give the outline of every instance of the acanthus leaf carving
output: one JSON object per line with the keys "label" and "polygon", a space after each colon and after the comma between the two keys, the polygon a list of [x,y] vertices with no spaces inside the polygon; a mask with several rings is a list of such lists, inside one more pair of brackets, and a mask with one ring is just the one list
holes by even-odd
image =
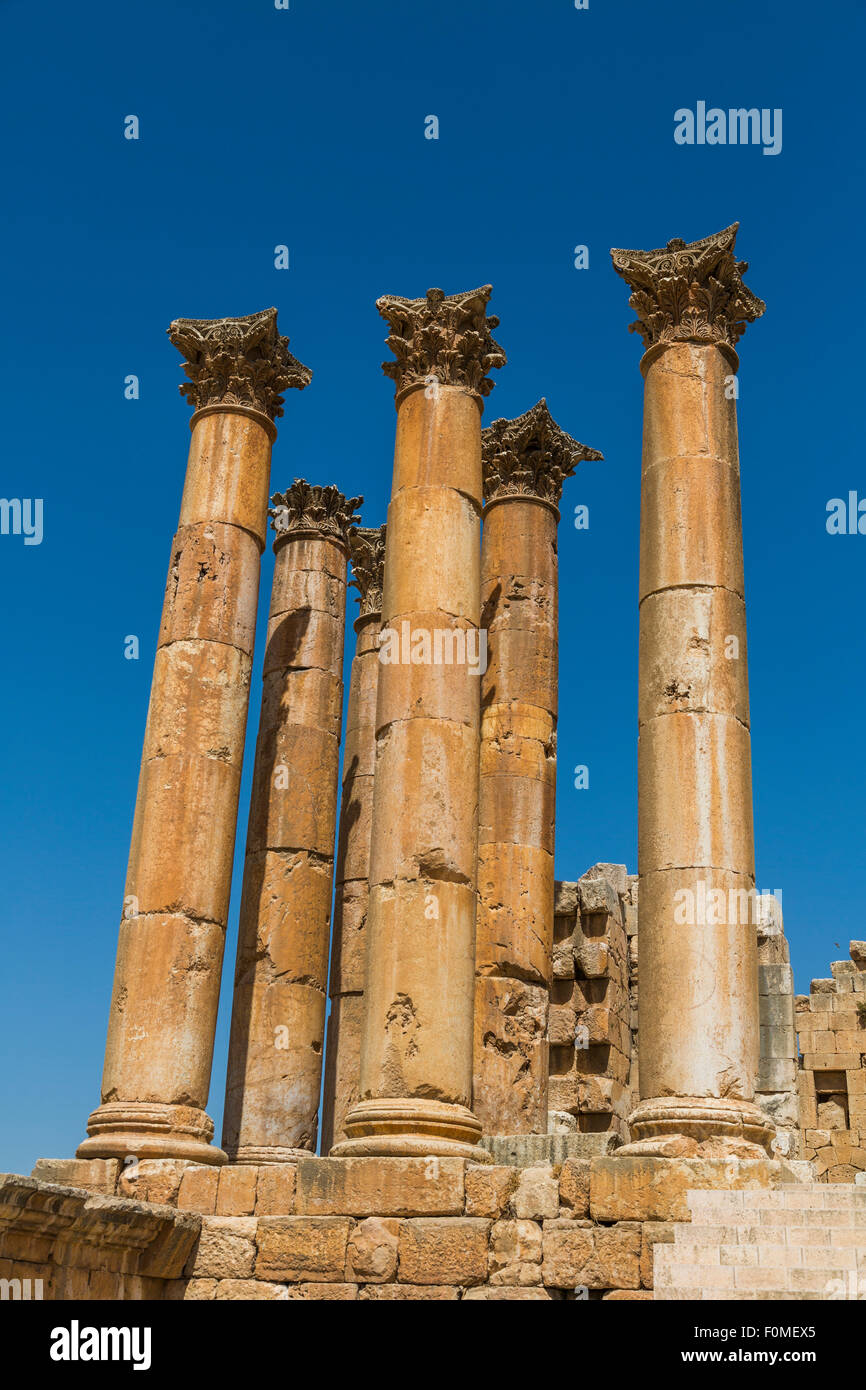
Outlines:
{"label": "acanthus leaf carving", "polygon": [[349,534],[349,547],[353,576],[349,586],[358,589],[360,605],[360,617],[382,612],[386,532],[386,523],[375,528],[351,527]]}
{"label": "acanthus leaf carving", "polygon": [[288,351],[289,339],[278,333],[276,308],[271,308],[249,316],[214,320],[177,319],[167,329],[172,344],[187,358],[183,367],[188,379],[179,389],[182,396],[197,410],[211,405],[241,406],[257,410],[274,420],[283,414],[283,392],[291,388],[304,389],[312,379],[312,372]]}
{"label": "acanthus leaf carving", "polygon": [[565,433],[553,420],[544,397],[535,406],[518,418],[494,420],[482,433],[482,454],[485,502],[489,503],[500,498],[512,496],[536,497],[555,506],[559,504],[565,479],[572,475],[580,461],[601,461],[603,454],[580,443]]}
{"label": "acanthus leaf carving", "polygon": [[360,496],[347,499],[335,485],[311,485],[305,480],[297,478],[286,492],[272,495],[269,516],[278,541],[287,539],[296,534],[314,532],[331,539],[335,539],[348,548],[350,530],[360,518],[355,514],[364,499]]}
{"label": "acanthus leaf carving", "polygon": [[492,287],[488,285],[468,292],[446,296],[441,289],[429,289],[424,298],[412,299],[388,295],[377,300],[377,308],[390,327],[387,342],[396,360],[383,363],[383,372],[395,381],[398,397],[409,388],[435,381],[442,385],[458,386],[485,398],[495,385],[487,374],[506,363],[505,353],[491,335],[499,322],[498,318],[485,313]]}
{"label": "acanthus leaf carving", "polygon": [[738,222],[718,233],[687,245],[681,238],[671,238],[666,247],[647,251],[616,249],[611,251],[614,269],[633,289],[629,302],[638,319],[628,329],[641,335],[645,347],[682,341],[735,346],[745,329],[765,312],[766,305],[747,288],[742,279],[749,263],[736,260],[734,253]]}

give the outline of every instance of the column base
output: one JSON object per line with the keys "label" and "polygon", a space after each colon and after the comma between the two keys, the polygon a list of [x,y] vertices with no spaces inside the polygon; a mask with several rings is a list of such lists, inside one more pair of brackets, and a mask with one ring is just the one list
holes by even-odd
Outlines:
{"label": "column base", "polygon": [[348,1137],[330,1150],[331,1157],[459,1157],[478,1163],[492,1163],[492,1156],[478,1146],[483,1131],[481,1124],[468,1108],[462,1105],[411,1098],[361,1100],[350,1111],[344,1120],[344,1129]]}
{"label": "column base", "polygon": [[632,1142],[617,1149],[617,1156],[678,1157],[698,1156],[715,1157],[766,1158],[770,1153],[775,1129],[756,1104],[742,1099],[706,1097],[660,1097],[640,1101],[628,1120]]}
{"label": "column base", "polygon": [[77,1149],[76,1156],[81,1159],[103,1158],[172,1159],[187,1159],[201,1164],[221,1165],[227,1162],[226,1154],[212,1144],[214,1124],[204,1111],[197,1108],[179,1105],[139,1102],[107,1102],[90,1114],[87,1125],[88,1136]]}

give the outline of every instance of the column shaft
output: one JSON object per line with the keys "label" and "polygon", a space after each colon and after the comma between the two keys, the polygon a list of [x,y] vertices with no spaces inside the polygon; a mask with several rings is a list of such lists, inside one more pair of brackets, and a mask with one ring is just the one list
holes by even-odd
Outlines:
{"label": "column shaft", "polygon": [[479,888],[476,956],[474,1108],[488,1134],[546,1133],[547,1127],[548,1047],[546,1038],[553,925],[557,672],[557,609],[556,510],[542,501],[514,495],[494,502],[485,511],[482,550],[482,603],[488,638],[488,667],[482,679],[482,707],[479,824]]}
{"label": "column shaft", "polygon": [[[646,368],[641,540],[638,775],[639,783],[640,1022],[642,1099],[669,1096],[753,1099],[759,1049],[756,935],[752,912],[754,861],[745,610],[735,403],[723,393],[732,368],[718,347],[683,343],[668,348]],[[718,891],[725,897],[717,925],[699,907]],[[745,892],[746,918],[727,911],[730,892]]]}
{"label": "column shaft", "polygon": [[386,297],[377,304],[392,330],[388,341],[398,360],[385,366],[397,383],[397,430],[392,495],[388,513],[376,723],[377,753],[374,789],[360,1098],[344,1120],[348,1139],[336,1147],[337,1154],[485,1156],[476,1144],[482,1129],[471,1111],[479,753],[480,514],[482,493],[480,397],[492,389],[485,372],[505,359],[489,333],[497,320],[485,317],[490,286],[450,298],[432,289],[423,301]]}
{"label": "column shaft", "polygon": [[226,1090],[223,1144],[233,1161],[256,1163],[284,1161],[315,1151],[323,1057],[326,989],[343,687],[342,674],[346,589],[345,516],[336,535],[305,527],[308,495],[323,492],[298,482],[285,496],[292,511],[290,529],[276,535],[274,575],[263,676],[263,691],[245,861]]}
{"label": "column shaft", "polygon": [[350,682],[343,766],[343,780],[338,847],[330,989],[331,1009],[328,1026],[322,1142],[323,1153],[329,1151],[335,1142],[345,1138],[344,1121],[348,1110],[359,1100],[361,1035],[362,1029],[373,790],[376,752],[375,715],[379,668],[377,640],[381,625],[381,614],[367,614],[356,621],[357,642]]}
{"label": "column shaft", "polygon": [[556,740],[558,681],[558,509],[563,483],[582,459],[601,459],[601,454],[578,443],[556,426],[543,400],[516,420],[497,420],[482,432],[485,504],[482,544],[482,622],[488,637],[488,662],[482,680],[478,895],[473,1106],[486,1132],[496,1134],[547,1133],[549,1051],[547,1030],[553,937]]}
{"label": "column shaft", "polygon": [[[194,385],[181,388],[200,407],[195,415],[179,524],[172,550],[147,719],[112,998],[100,1107],[91,1115],[79,1157],[118,1156],[189,1158],[221,1164],[226,1156],[210,1144],[214,1125],[206,1114],[230,886],[256,616],[260,562],[266,527],[273,414],[279,413],[279,389],[307,382],[310,373],[286,353],[287,339],[277,337],[274,310],[242,320],[182,321],[172,326],[173,340],[189,352],[187,371]],[[235,402],[251,374],[258,385],[248,404],[222,403],[227,358],[234,362]],[[210,371],[215,352],[221,364],[218,390]]]}
{"label": "column shaft", "polygon": [[[644,358],[645,401],[641,515],[638,788],[640,1101],[629,1122],[637,1149],[664,1151],[665,1139],[711,1145],[703,1152],[760,1153],[772,1132],[753,1100],[759,1052],[756,917],[745,609],[733,341],[763,309],[739,278],[746,264],[733,261],[735,228],[690,246],[675,240],[662,252],[614,252],[614,266],[639,289],[632,298],[648,348]],[[669,324],[660,342],[653,337],[664,322]]]}
{"label": "column shaft", "polygon": [[353,529],[348,537],[355,585],[360,591],[361,613],[355,623],[356,649],[351,671],[343,761],[343,780],[339,827],[330,980],[331,1011],[328,1022],[323,1100],[322,1149],[326,1153],[336,1141],[345,1139],[344,1122],[347,1112],[359,1099],[360,1069],[373,794],[376,752],[376,704],[379,672],[378,647],[381,619],[385,539],[385,527]]}

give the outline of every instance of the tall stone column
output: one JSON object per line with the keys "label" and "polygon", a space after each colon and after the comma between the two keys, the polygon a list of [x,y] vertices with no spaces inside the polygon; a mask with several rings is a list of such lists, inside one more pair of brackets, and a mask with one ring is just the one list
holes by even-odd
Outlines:
{"label": "tall stone column", "polygon": [[318,487],[298,479],[286,493],[274,496],[275,563],[263,676],[263,692],[246,848],[225,1101],[223,1144],[232,1162],[259,1163],[288,1161],[315,1151],[322,1070],[343,686],[342,681],[348,535],[360,497],[348,500],[334,487]]}
{"label": "tall stone column", "polygon": [[494,421],[482,434],[485,505],[481,557],[482,628],[488,632],[488,662],[482,685],[473,1109],[488,1134],[547,1133],[548,1047],[546,1036],[553,938],[554,890],[554,831],[558,670],[558,584],[557,529],[563,483],[581,460],[603,458],[559,430],[543,400],[518,419]]}
{"label": "tall stone column", "polygon": [[397,360],[384,368],[396,381],[397,432],[392,496],[388,514],[377,710],[377,755],[374,791],[360,1099],[345,1118],[346,1141],[336,1146],[336,1154],[486,1156],[477,1146],[482,1127],[471,1111],[479,734],[480,614],[481,406],[492,385],[486,373],[506,360],[490,334],[498,321],[485,315],[490,286],[450,297],[431,289],[423,300],[383,297],[377,307],[392,329],[388,340]]}
{"label": "tall stone column", "polygon": [[180,390],[196,409],[179,525],[172,550],[147,719],[112,1000],[100,1107],[91,1115],[79,1157],[187,1158],[221,1164],[226,1156],[210,1144],[214,1125],[206,1113],[230,887],[256,616],[260,562],[266,532],[271,448],[285,388],[306,386],[312,374],[288,353],[288,340],[278,335],[275,309],[246,317],[213,321],[177,320],[168,330],[172,342],[186,357],[187,381]]}
{"label": "tall stone column", "polygon": [[737,225],[689,246],[679,238],[652,252],[613,250],[613,266],[634,290],[630,300],[646,350],[641,364],[645,385],[641,520],[639,677],[639,1102],[629,1121],[634,1143],[623,1152],[679,1153],[698,1143],[704,1153],[763,1154],[772,1132],[754,1100],[759,1040],[752,806],[744,589],[736,410],[737,340],[766,307],[742,283],[746,263],[734,259]]}
{"label": "tall stone column", "polygon": [[360,1055],[362,1025],[373,791],[376,750],[376,703],[379,671],[378,648],[381,618],[386,528],[353,528],[348,538],[354,580],[360,596],[360,613],[354,624],[357,639],[350,680],[343,759],[343,781],[340,811],[330,978],[331,1011],[328,1022],[322,1125],[322,1150],[327,1153],[336,1141],[344,1139],[345,1114],[359,1099]]}

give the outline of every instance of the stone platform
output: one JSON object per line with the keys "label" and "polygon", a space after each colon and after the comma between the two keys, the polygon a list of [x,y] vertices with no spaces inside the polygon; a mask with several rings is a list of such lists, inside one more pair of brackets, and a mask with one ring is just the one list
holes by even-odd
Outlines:
{"label": "stone platform", "polygon": [[[25,1278],[25,1267],[39,1268],[47,1297],[287,1300],[652,1300],[654,1246],[673,1242],[680,1224],[691,1221],[690,1192],[711,1192],[721,1199],[743,1192],[769,1195],[802,1176],[805,1166],[770,1160],[670,1159],[587,1157],[534,1165],[474,1164],[455,1158],[311,1158],[290,1164],[211,1166],[176,1160],[144,1160],[125,1169],[115,1160],[40,1160],[31,1178],[7,1177],[0,1195],[0,1266],[8,1277]],[[128,1234],[149,1219],[153,1224],[147,1249],[159,1238],[174,1251],[171,1262],[142,1264],[142,1238]],[[97,1294],[84,1277],[70,1282],[50,1272],[73,1267],[90,1270]],[[106,1282],[101,1252],[111,1246],[119,1277]],[[56,1226],[58,1203],[76,1214],[77,1225]],[[92,1241],[93,1226],[113,1236]]]}

